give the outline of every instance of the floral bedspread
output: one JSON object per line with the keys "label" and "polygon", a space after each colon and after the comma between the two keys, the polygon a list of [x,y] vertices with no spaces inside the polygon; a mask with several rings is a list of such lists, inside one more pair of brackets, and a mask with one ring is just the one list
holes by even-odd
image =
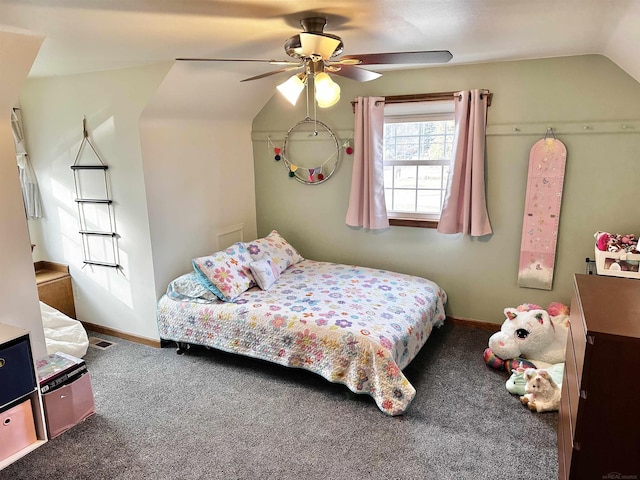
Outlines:
{"label": "floral bedspread", "polygon": [[158,303],[157,315],[160,337],[169,340],[205,345],[226,351],[258,358],[291,367],[303,368],[319,374],[330,381],[344,384],[355,393],[367,393],[374,398],[380,410],[389,415],[403,414],[415,395],[415,390],[401,371],[414,358],[429,336],[433,327],[442,325],[445,318],[446,293],[434,282],[414,276],[355,266],[305,260],[289,267],[269,290],[263,291],[257,287],[251,288],[229,303],[210,298],[189,299],[169,289],[170,296],[165,294]]}

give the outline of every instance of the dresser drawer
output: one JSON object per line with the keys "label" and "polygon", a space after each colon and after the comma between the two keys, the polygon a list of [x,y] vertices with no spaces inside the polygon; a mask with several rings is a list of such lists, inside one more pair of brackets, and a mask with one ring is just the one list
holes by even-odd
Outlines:
{"label": "dresser drawer", "polygon": [[557,436],[558,448],[559,480],[564,480],[568,478],[571,463],[572,453],[573,428],[575,427],[571,424],[571,411],[568,399],[568,395],[566,383],[562,383],[561,404],[559,411]]}
{"label": "dresser drawer", "polygon": [[572,439],[575,432],[578,411],[580,391],[580,379],[578,376],[576,365],[576,351],[570,335],[566,346],[565,363],[565,369],[563,379],[563,389],[561,394],[561,398],[566,401],[570,411],[570,419]]}
{"label": "dresser drawer", "polygon": [[582,379],[586,342],[586,327],[585,327],[580,304],[574,299],[571,306],[570,325],[568,336],[567,347],[570,342],[573,344],[575,363],[575,369],[578,380]]}
{"label": "dresser drawer", "polygon": [[5,405],[33,391],[36,386],[36,380],[31,358],[31,351],[28,336],[24,336],[6,343],[0,348],[0,385],[2,385],[2,389],[0,389],[0,407]]}

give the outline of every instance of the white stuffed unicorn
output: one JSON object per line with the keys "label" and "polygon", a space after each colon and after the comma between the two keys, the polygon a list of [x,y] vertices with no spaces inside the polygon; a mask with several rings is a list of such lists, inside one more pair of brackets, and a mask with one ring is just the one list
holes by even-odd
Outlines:
{"label": "white stuffed unicorn", "polygon": [[[526,365],[538,368],[545,368],[553,364],[564,362],[566,342],[569,324],[568,307],[561,304],[553,303],[545,310],[535,305],[525,304],[515,308],[505,308],[504,312],[507,317],[500,330],[491,336],[489,340],[489,347],[485,352],[485,360],[490,367],[501,368],[514,359],[527,359]],[[511,370],[507,364],[506,370]]]}

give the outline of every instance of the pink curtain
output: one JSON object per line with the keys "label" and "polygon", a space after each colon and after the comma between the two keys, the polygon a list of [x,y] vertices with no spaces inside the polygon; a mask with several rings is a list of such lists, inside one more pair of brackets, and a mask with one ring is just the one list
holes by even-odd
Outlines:
{"label": "pink curtain", "polygon": [[355,108],[354,147],[354,158],[349,206],[346,217],[346,224],[351,226],[368,228],[372,230],[389,228],[389,224],[386,211],[384,188],[383,140],[384,134],[384,97],[357,97]]}
{"label": "pink curtain", "polygon": [[477,90],[459,92],[455,104],[455,130],[453,156],[446,195],[437,230],[441,233],[460,233],[473,236],[482,236],[492,233],[486,205],[485,188],[485,142],[487,107],[487,94]]}

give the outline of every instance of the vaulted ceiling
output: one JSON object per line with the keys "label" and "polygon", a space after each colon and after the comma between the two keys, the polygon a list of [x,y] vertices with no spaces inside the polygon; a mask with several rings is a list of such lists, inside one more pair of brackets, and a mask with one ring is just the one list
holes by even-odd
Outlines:
{"label": "vaulted ceiling", "polygon": [[[454,56],[451,64],[487,62],[585,54],[604,54],[640,82],[640,0],[328,0],[322,1],[268,0],[0,0],[0,28],[24,30],[44,35],[45,39],[30,76],[53,76],[128,67],[172,60],[177,57],[287,59],[282,46],[286,39],[301,31],[299,19],[320,14],[328,18],[327,32],[339,35],[344,43],[344,54],[355,54],[425,50],[450,50]],[[279,67],[256,63],[236,67],[251,76]]]}

